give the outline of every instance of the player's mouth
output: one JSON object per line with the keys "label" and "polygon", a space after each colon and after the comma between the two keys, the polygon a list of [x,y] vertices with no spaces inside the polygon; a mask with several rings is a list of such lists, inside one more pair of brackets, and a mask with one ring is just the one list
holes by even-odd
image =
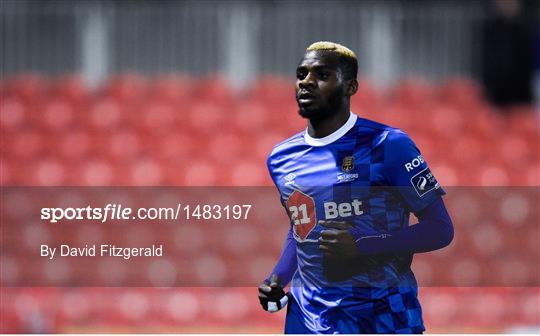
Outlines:
{"label": "player's mouth", "polygon": [[299,105],[309,105],[313,103],[317,98],[316,95],[313,94],[305,91],[300,93],[297,96],[297,101]]}

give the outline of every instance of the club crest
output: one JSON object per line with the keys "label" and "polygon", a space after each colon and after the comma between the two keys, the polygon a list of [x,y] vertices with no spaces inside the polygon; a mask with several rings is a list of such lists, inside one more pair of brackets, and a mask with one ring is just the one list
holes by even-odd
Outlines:
{"label": "club crest", "polygon": [[354,168],[354,157],[352,156],[348,156],[344,158],[342,163],[341,170],[344,172],[349,172],[353,170]]}

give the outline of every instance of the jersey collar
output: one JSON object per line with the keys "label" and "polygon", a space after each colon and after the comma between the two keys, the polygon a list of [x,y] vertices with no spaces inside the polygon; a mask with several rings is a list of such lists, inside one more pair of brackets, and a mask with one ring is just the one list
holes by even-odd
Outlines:
{"label": "jersey collar", "polygon": [[318,147],[327,145],[332,143],[339,139],[347,133],[355,124],[357,120],[357,115],[351,112],[350,111],[350,115],[348,119],[345,124],[335,131],[329,135],[321,138],[314,138],[309,135],[307,129],[306,130],[304,136],[306,143],[312,146]]}

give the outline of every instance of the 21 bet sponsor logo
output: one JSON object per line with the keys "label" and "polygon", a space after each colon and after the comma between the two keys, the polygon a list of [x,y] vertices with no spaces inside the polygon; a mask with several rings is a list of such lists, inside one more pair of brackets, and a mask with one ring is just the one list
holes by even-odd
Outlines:
{"label": "21 bet sponsor logo", "polygon": [[[294,190],[289,197],[286,204],[289,216],[293,224],[293,228],[295,233],[301,240],[305,240],[316,224],[317,220],[315,203],[312,197],[298,190]],[[361,201],[355,199],[350,202],[337,203],[332,201],[323,202],[324,214],[324,219],[328,220],[340,218],[344,218],[361,215],[364,213]]]}

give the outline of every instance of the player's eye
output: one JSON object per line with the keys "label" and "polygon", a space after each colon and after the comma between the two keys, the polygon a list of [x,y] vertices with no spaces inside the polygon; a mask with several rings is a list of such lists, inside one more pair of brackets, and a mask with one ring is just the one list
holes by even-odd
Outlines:
{"label": "player's eye", "polygon": [[296,76],[297,74],[297,79],[304,79],[307,75],[307,71],[303,70],[298,70]]}
{"label": "player's eye", "polygon": [[323,80],[327,80],[328,79],[330,75],[326,73],[321,73],[320,75],[319,73],[319,78]]}

